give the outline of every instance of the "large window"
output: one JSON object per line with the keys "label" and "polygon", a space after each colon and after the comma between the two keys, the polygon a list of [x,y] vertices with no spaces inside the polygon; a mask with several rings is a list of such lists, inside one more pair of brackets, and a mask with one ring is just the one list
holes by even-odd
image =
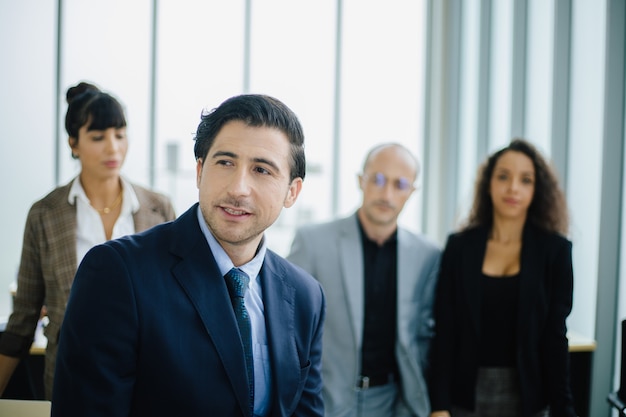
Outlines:
{"label": "large window", "polygon": [[[281,99],[297,113],[305,129],[308,174],[297,205],[284,211],[268,235],[270,247],[283,255],[288,251],[295,226],[305,223],[322,221],[353,212],[360,203],[357,176],[368,148],[382,141],[402,142],[423,160],[423,121],[424,55],[427,0],[392,0],[388,2],[349,0],[327,0],[296,2],[289,0],[187,0],[175,1],[145,0],[129,1],[31,0],[26,7],[19,2],[0,0],[0,54],[6,64],[0,70],[3,136],[0,146],[4,178],[20,179],[6,182],[2,191],[12,199],[1,225],[6,236],[0,256],[0,317],[8,314],[12,306],[7,288],[15,279],[20,256],[23,228],[29,206],[57,185],[64,184],[78,174],[79,164],[71,158],[63,123],[66,90],[81,81],[91,81],[118,98],[126,109],[130,147],[122,173],[130,180],[171,195],[179,215],[197,200],[192,140],[202,111],[212,109],[228,97],[242,93],[265,93]],[[408,203],[400,222],[419,232],[422,201],[420,189]]]}
{"label": "large window", "polygon": [[[288,0],[232,2],[188,0],[183,2],[159,2],[157,26],[157,74],[156,185],[173,197],[179,213],[197,199],[192,138],[202,110],[214,108],[227,97],[241,93],[262,93],[278,97],[294,110],[303,124],[306,138],[307,172],[303,190],[296,205],[283,213],[268,233],[269,246],[283,255],[288,251],[294,228],[299,224],[325,220],[352,212],[360,203],[357,176],[367,149],[379,142],[392,141],[404,143],[421,158],[422,136],[422,107],[425,1],[394,1],[390,3],[328,0],[312,2],[295,2]],[[407,227],[418,228],[421,210],[419,195],[407,205],[402,221]]]}
{"label": "large window", "polygon": [[[266,93],[281,99],[299,115],[305,129],[308,170],[303,191],[295,206],[284,212],[268,234],[270,247],[283,255],[288,251],[294,227],[304,223],[322,221],[352,213],[361,202],[357,179],[366,150],[382,141],[402,142],[425,163],[418,189],[400,218],[402,224],[444,243],[445,237],[468,212],[477,164],[489,152],[508,142],[513,134],[525,135],[556,162],[571,210],[575,278],[574,307],[568,325],[585,336],[603,335],[604,322],[614,324],[612,306],[623,318],[625,285],[619,257],[624,251],[623,236],[606,236],[625,221],[606,208],[623,206],[622,185],[610,180],[622,177],[624,129],[614,127],[623,121],[624,90],[624,3],[617,0],[544,1],[540,0],[312,0],[198,0],[20,1],[0,0],[0,93],[2,136],[0,143],[3,205],[0,227],[4,236],[0,250],[0,317],[12,310],[8,287],[15,279],[28,207],[57,185],[66,183],[79,171],[70,154],[63,122],[66,89],[82,80],[92,81],[119,98],[127,110],[130,147],[123,173],[131,180],[171,195],[179,215],[197,200],[192,140],[202,111],[212,109],[230,96],[242,93]],[[615,285],[618,278],[607,265],[621,268],[621,286]],[[594,402],[606,406],[602,393],[596,393]],[[600,350],[612,343],[599,339]]]}

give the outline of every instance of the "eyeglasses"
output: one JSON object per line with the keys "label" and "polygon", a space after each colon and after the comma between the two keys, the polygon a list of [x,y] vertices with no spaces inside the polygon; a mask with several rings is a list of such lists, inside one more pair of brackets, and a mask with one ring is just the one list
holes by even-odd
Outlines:
{"label": "eyeglasses", "polygon": [[388,179],[384,174],[380,173],[376,173],[372,175],[366,174],[361,175],[364,179],[374,185],[378,188],[385,188],[387,184],[391,182],[392,185],[395,190],[405,192],[410,190],[413,188],[413,184],[405,177],[400,177],[396,179],[392,180]]}

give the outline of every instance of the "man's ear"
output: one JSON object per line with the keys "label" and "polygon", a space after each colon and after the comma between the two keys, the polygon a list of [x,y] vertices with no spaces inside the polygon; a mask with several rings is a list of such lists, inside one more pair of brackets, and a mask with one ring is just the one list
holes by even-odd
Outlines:
{"label": "man's ear", "polygon": [[196,179],[197,184],[197,188],[200,188],[201,177],[202,175],[203,162],[202,158],[198,158],[197,160],[196,171],[197,178]]}
{"label": "man's ear", "polygon": [[359,174],[357,177],[358,181],[359,189],[363,191],[364,189],[364,183],[363,185],[364,179],[362,174]]}
{"label": "man's ear", "polygon": [[287,208],[292,207],[296,200],[298,196],[302,189],[303,182],[302,178],[298,177],[292,180],[286,195],[284,202],[284,207]]}

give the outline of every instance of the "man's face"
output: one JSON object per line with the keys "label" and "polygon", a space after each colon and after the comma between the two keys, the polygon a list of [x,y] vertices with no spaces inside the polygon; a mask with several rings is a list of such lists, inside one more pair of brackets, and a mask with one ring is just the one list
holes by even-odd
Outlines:
{"label": "man's face", "polygon": [[204,161],[197,161],[197,186],[199,190],[199,201],[203,216],[211,232],[226,251],[233,250],[254,255],[264,231],[277,219],[282,207],[291,207],[295,202],[302,186],[302,178],[297,178],[290,182],[290,146],[287,136],[279,130],[273,128],[248,126],[240,121],[232,121],[225,124],[218,133]]}
{"label": "man's face", "polygon": [[361,211],[367,221],[376,226],[388,226],[396,223],[399,215],[414,190],[414,183],[416,175],[416,167],[410,156],[402,149],[395,147],[382,148],[375,154],[371,156],[363,174],[359,177],[360,187],[363,193],[363,202]]}

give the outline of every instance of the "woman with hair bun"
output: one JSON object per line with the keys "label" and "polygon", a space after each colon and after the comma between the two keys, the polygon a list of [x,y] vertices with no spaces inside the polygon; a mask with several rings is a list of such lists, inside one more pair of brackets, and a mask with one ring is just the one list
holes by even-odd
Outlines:
{"label": "woman with hair bun", "polygon": [[49,321],[43,332],[48,340],[45,358],[44,384],[46,400],[51,398],[58,337],[75,272],[85,253],[92,247],[108,240],[141,231],[175,218],[173,206],[166,196],[146,189],[130,182],[120,174],[127,152],[126,120],[123,108],[117,99],[90,83],[82,82],[68,89],[66,96],[68,104],[65,123],[72,158],[80,161],[80,171],[77,177],[65,185],[57,188],[32,205],[27,217],[13,309],[4,333],[0,339],[0,395],[4,390],[20,359],[28,355],[42,310],[47,312]]}
{"label": "woman with hair bun", "polygon": [[479,170],[473,204],[468,223],[462,230],[449,236],[442,258],[435,304],[435,336],[432,344],[430,396],[433,417],[575,417],[570,381],[568,342],[566,335],[566,319],[572,309],[573,279],[571,243],[566,237],[568,228],[568,214],[565,200],[552,169],[533,145],[523,139],[515,139],[509,145],[490,156]]}

